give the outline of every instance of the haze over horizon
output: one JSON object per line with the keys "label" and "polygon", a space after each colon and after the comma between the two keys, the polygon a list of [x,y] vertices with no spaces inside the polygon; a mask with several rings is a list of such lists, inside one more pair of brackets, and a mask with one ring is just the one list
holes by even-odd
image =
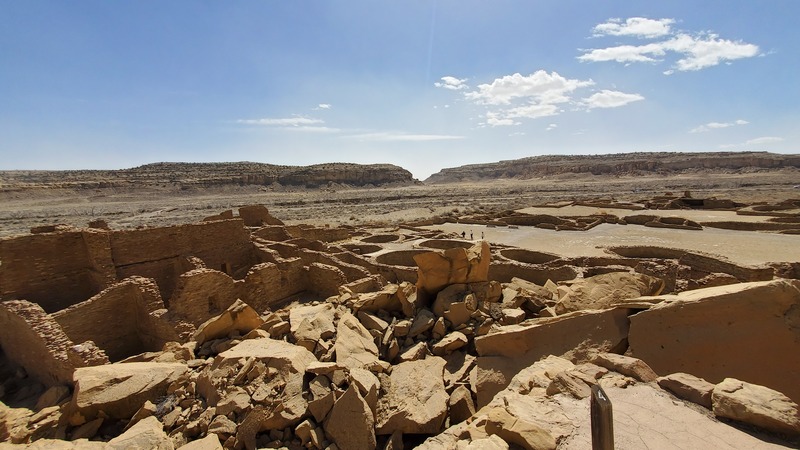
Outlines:
{"label": "haze over horizon", "polygon": [[0,169],[122,169],[160,161],[204,162],[247,161],[286,165],[305,165],[331,162],[390,163],[405,167],[420,181],[443,168],[547,154],[595,154],[650,151],[742,151],[797,152],[800,93],[794,74],[798,72],[800,32],[794,23],[800,3],[790,0],[773,1],[645,2],[540,1],[375,3],[366,1],[201,3],[180,1],[166,3],[85,1],[74,3],[34,0],[0,5],[0,137]]}

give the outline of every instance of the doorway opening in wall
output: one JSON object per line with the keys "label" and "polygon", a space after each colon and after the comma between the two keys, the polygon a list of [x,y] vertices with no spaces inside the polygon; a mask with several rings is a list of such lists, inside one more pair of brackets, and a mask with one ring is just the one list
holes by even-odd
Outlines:
{"label": "doorway opening in wall", "polygon": [[222,272],[227,274],[230,275],[229,269],[229,265],[227,262],[223,262],[221,265],[221,269],[220,269]]}

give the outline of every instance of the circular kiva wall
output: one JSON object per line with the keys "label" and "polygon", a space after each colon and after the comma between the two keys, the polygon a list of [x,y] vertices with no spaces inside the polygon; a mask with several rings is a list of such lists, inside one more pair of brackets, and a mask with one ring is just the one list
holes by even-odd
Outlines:
{"label": "circular kiva wall", "polygon": [[363,255],[373,253],[379,251],[383,249],[381,246],[372,244],[343,244],[342,247],[354,253]]}
{"label": "circular kiva wall", "polygon": [[426,250],[401,250],[399,251],[395,251],[379,255],[375,258],[378,263],[390,265],[413,267],[417,267],[413,258],[415,255],[429,252]]}
{"label": "circular kiva wall", "polygon": [[559,259],[561,257],[553,254],[546,253],[523,249],[504,249],[499,252],[503,257],[511,260],[524,263],[533,264],[542,264]]}
{"label": "circular kiva wall", "polygon": [[432,240],[427,240],[419,244],[420,248],[421,247],[444,250],[452,248],[470,248],[475,244],[471,242],[457,240],[445,239],[430,239]]}
{"label": "circular kiva wall", "polygon": [[385,234],[379,235],[369,236],[361,239],[362,242],[371,243],[382,243],[393,242],[399,240],[401,236],[394,234]]}

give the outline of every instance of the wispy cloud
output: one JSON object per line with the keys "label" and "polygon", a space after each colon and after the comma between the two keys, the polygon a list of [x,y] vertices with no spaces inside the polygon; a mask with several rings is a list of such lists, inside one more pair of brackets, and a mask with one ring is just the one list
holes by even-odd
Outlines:
{"label": "wispy cloud", "polygon": [[327,110],[332,108],[332,105],[330,104],[325,103],[321,103],[316,107],[312,109],[315,110]]}
{"label": "wispy cloud", "polygon": [[785,141],[785,139],[781,137],[769,136],[765,136],[748,140],[742,143],[736,144],[730,144],[720,145],[720,148],[726,149],[731,148],[753,146],[760,146],[778,143]]}
{"label": "wispy cloud", "polygon": [[251,125],[273,126],[292,127],[315,125],[324,123],[323,120],[297,116],[296,117],[280,118],[245,119],[237,120],[237,123]]}
{"label": "wispy cloud", "polygon": [[689,132],[692,133],[708,132],[714,129],[720,129],[749,124],[749,122],[745,120],[740,119],[732,122],[711,122],[701,125],[690,130]]}
{"label": "wispy cloud", "polygon": [[631,94],[618,91],[604,90],[596,93],[587,98],[584,98],[582,102],[588,110],[599,108],[614,108],[623,106],[633,102],[640,101],[645,99],[641,94]]}
{"label": "wispy cloud", "polygon": [[625,20],[618,18],[613,18],[604,23],[596,25],[593,30],[595,36],[611,35],[612,36],[633,36],[643,38],[654,38],[670,34],[671,30],[671,25],[675,23],[675,19],[651,19],[640,17],[633,17]]}
{"label": "wispy cloud", "polygon": [[466,83],[467,79],[460,79],[455,77],[449,76],[445,76],[440,78],[441,82],[435,82],[434,85],[441,88],[452,90],[461,90],[466,89],[469,87]]}
{"label": "wispy cloud", "polygon": [[557,128],[559,126],[553,122],[546,127],[545,131],[551,131]]}
{"label": "wispy cloud", "polygon": [[381,141],[385,142],[389,141],[412,142],[432,141],[455,140],[464,139],[464,136],[454,135],[424,134],[412,134],[400,132],[373,132],[371,133],[364,133],[347,135],[343,135],[342,138],[352,139],[362,141]]}
{"label": "wispy cloud", "polygon": [[613,19],[594,28],[594,36],[634,36],[640,38],[664,38],[661,40],[641,45],[622,45],[586,50],[577,59],[583,62],[604,62],[613,61],[626,64],[639,62],[660,63],[668,54],[675,54],[680,56],[669,69],[663,73],[669,75],[677,71],[695,71],[740,59],[758,56],[760,52],[758,45],[721,38],[717,34],[706,32],[693,33],[671,31],[671,25],[675,23],[675,19],[649,19],[637,17],[627,19],[624,23],[621,19]]}

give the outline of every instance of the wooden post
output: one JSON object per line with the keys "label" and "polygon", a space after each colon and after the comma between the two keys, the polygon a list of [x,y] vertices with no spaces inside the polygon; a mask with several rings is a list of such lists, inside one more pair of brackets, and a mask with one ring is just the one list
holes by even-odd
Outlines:
{"label": "wooden post", "polygon": [[598,384],[591,387],[590,407],[592,439],[592,450],[614,450],[614,445],[613,422],[612,403]]}

